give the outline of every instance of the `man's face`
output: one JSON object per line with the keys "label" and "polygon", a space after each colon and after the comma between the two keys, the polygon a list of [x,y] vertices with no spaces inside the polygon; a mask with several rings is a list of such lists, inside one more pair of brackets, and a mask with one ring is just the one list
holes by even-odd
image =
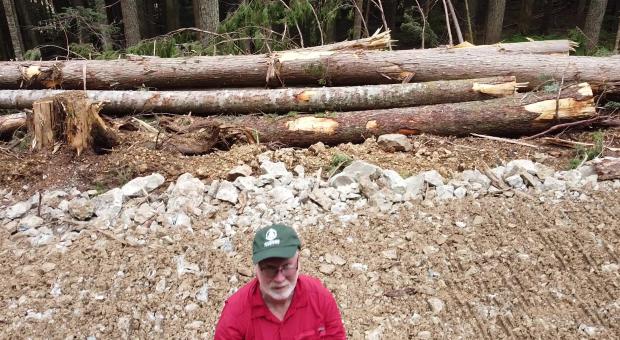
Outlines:
{"label": "man's face", "polygon": [[265,295],[271,299],[277,301],[281,301],[286,300],[291,297],[296,285],[299,271],[298,253],[290,259],[282,258],[270,258],[259,262],[255,268],[256,275],[258,279],[261,291]]}

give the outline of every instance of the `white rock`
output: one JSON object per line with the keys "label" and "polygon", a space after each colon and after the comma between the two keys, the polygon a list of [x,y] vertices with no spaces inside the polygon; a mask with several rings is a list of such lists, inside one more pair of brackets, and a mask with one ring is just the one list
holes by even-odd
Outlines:
{"label": "white rock", "polygon": [[352,263],[351,265],[351,269],[357,271],[361,272],[365,272],[368,270],[368,266],[366,264],[358,263]]}
{"label": "white rock", "polygon": [[486,189],[491,185],[491,181],[488,177],[478,170],[465,170],[457,175],[456,177],[461,179],[469,183],[479,183],[482,188]]}
{"label": "white rock", "polygon": [[436,191],[437,199],[440,200],[444,200],[453,199],[454,197],[454,187],[451,185],[441,185],[436,187]]}
{"label": "white rock", "polygon": [[531,174],[537,174],[538,169],[534,162],[530,160],[525,160],[513,160],[507,163],[504,175],[504,177],[509,177],[523,172],[527,172]]}
{"label": "white rock", "polygon": [[336,267],[335,265],[323,263],[324,264],[320,264],[318,271],[324,274],[329,275],[333,273],[335,271]]}
{"label": "white rock", "polygon": [[70,215],[74,218],[78,220],[86,220],[92,217],[94,213],[95,207],[93,203],[89,200],[85,198],[80,197],[74,199],[69,202],[68,207],[68,211]]}
{"label": "white rock", "polygon": [[417,338],[420,339],[431,339],[432,337],[432,333],[429,331],[421,331],[417,333]]}
{"label": "white rock", "polygon": [[438,314],[443,310],[444,306],[444,302],[440,299],[435,297],[432,297],[427,300],[427,301],[431,309],[431,310],[434,314]]}
{"label": "white rock", "polygon": [[386,183],[389,189],[399,194],[405,194],[407,186],[407,182],[394,170],[383,170],[383,179]]}
{"label": "white rock", "polygon": [[121,189],[124,196],[129,197],[133,197],[142,196],[154,190],[160,186],[165,182],[165,178],[161,174],[157,173],[154,173],[148,176],[135,178],[126,183]]}
{"label": "white rock", "polygon": [[196,299],[197,301],[205,303],[208,302],[209,292],[209,288],[208,283],[204,283],[201,287],[196,294]]}
{"label": "white rock", "polygon": [[286,176],[292,176],[287,170],[285,164],[282,162],[272,162],[269,160],[265,160],[261,163],[260,168],[263,172],[263,174],[267,174],[273,176],[274,178],[278,178]]}
{"label": "white rock", "polygon": [[270,191],[270,195],[274,202],[278,203],[282,203],[291,201],[294,199],[294,195],[292,191],[285,187],[279,186],[274,188]]}
{"label": "white rock", "polygon": [[525,186],[523,179],[520,174],[514,174],[516,175],[509,176],[505,178],[506,183],[510,185],[511,187],[516,188],[521,188]]}
{"label": "white rock", "polygon": [[342,173],[349,175],[359,180],[360,178],[365,177],[373,179],[379,178],[381,176],[382,170],[381,168],[375,165],[359,160],[355,160],[348,166],[343,169]]}
{"label": "white rock", "polygon": [[381,252],[384,257],[391,260],[396,260],[398,259],[398,255],[396,249],[389,249]]}
{"label": "white rock", "polygon": [[579,325],[578,329],[583,333],[591,337],[595,336],[597,333],[597,327],[588,325],[582,323],[582,324]]}
{"label": "white rock", "polygon": [[227,179],[230,181],[234,181],[239,177],[247,177],[252,175],[252,169],[249,165],[245,164],[237,166],[229,171],[227,175]]}
{"label": "white rock", "polygon": [[347,186],[352,184],[356,184],[356,180],[355,179],[352,175],[345,173],[340,173],[331,177],[328,182],[331,187],[338,188],[342,186]]}
{"label": "white rock", "polygon": [[544,181],[543,186],[544,190],[549,191],[564,191],[566,188],[566,183],[553,177],[546,177]]}
{"label": "white rock", "polygon": [[459,187],[454,190],[454,196],[459,199],[461,199],[465,197],[467,193],[467,190],[463,187]]}
{"label": "white rock", "polygon": [[[252,191],[256,189],[256,186],[257,180],[255,177],[251,176],[247,176],[245,177],[238,177],[234,180],[233,185],[235,185],[238,189],[248,191]],[[213,191],[216,192],[218,191]]]}
{"label": "white rock", "polygon": [[175,212],[180,210],[184,210],[190,212],[194,212],[201,204],[204,198],[205,186],[203,182],[188,173],[181,174],[169,193],[170,197],[167,204],[167,212]]}
{"label": "white rock", "polygon": [[29,229],[34,229],[39,227],[45,222],[42,218],[35,215],[28,215],[20,220],[18,225],[18,229],[21,231]]}
{"label": "white rock", "polygon": [[27,201],[19,202],[9,207],[6,212],[5,216],[10,219],[14,219],[22,217],[27,211],[31,209],[32,205],[31,200]]}
{"label": "white rock", "polygon": [[123,194],[121,188],[115,188],[91,199],[94,206],[95,214],[98,216],[108,220],[114,218],[119,215],[122,208],[123,200]]}
{"label": "white rock", "polygon": [[136,223],[140,223],[140,224],[144,223],[150,219],[155,215],[156,211],[153,209],[151,207],[148,203],[144,203],[139,206],[139,207],[135,212],[133,219]]}
{"label": "white rock", "polygon": [[407,200],[422,198],[422,194],[425,188],[425,183],[423,175],[417,175],[415,176],[411,176],[404,180],[406,186],[405,191],[404,199]]}
{"label": "white rock", "polygon": [[604,272],[617,272],[619,269],[619,265],[615,263],[610,263],[612,264],[605,264],[601,265],[601,270]]}
{"label": "white rock", "polygon": [[385,134],[378,137],[377,143],[382,150],[389,152],[393,152],[397,151],[402,152],[402,151],[409,152],[412,148],[412,144],[406,135],[398,134]]}
{"label": "white rock", "polygon": [[174,260],[176,263],[177,273],[178,277],[182,277],[184,274],[189,273],[194,274],[198,274],[200,273],[200,269],[198,265],[198,264],[193,263],[186,261],[184,255],[180,255],[178,256],[174,256]]}
{"label": "white rock", "polygon": [[424,177],[424,181],[436,187],[444,185],[444,178],[435,170],[431,170],[429,171],[425,171],[420,174]]}
{"label": "white rock", "polygon": [[239,193],[237,189],[231,182],[227,181],[222,181],[219,186],[215,198],[220,200],[229,202],[233,204],[237,204]]}

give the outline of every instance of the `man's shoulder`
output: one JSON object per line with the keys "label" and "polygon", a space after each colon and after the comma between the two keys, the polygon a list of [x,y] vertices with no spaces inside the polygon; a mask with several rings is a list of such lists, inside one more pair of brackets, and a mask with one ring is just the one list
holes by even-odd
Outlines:
{"label": "man's shoulder", "polygon": [[305,289],[307,289],[307,292],[311,294],[332,294],[325,286],[320,279],[307,275],[299,275],[298,281],[303,283]]}
{"label": "man's shoulder", "polygon": [[251,304],[252,293],[254,288],[255,288],[256,284],[254,279],[243,286],[233,294],[226,300],[226,304],[233,308],[235,312],[243,312],[248,310],[248,308]]}

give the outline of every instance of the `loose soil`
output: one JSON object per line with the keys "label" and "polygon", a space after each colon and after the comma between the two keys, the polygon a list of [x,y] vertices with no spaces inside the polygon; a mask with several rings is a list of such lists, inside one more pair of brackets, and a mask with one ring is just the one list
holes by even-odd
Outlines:
{"label": "loose soil", "polygon": [[[593,332],[600,338],[620,337],[620,253],[620,196],[617,189],[587,191],[591,199],[585,202],[564,198],[560,203],[532,201],[520,197],[490,196],[477,199],[468,198],[430,205],[417,203],[394,214],[361,215],[355,223],[343,224],[327,214],[316,222],[316,226],[299,231],[304,245],[300,270],[320,278],[335,295],[350,339],[457,338],[582,338]],[[62,253],[53,246],[34,247],[0,227],[0,296],[2,303],[0,323],[3,338],[62,338],[94,336],[98,338],[211,338],[225,298],[251,278],[251,230],[238,230],[232,239],[235,252],[227,254],[212,244],[219,236],[209,230],[210,217],[194,222],[195,234],[177,234],[170,243],[154,235],[144,247],[132,247],[98,232],[85,231]],[[117,150],[105,155],[88,154],[77,157],[63,148],[55,154],[0,152],[0,189],[11,189],[16,198],[25,198],[44,189],[75,187],[82,191],[90,189],[107,190],[137,176],[160,172],[170,181],[186,171],[207,181],[224,177],[227,171],[241,162],[258,168],[257,155],[271,149],[267,146],[245,145],[203,156],[186,157],[153,149],[150,140],[132,133]],[[289,168],[301,163],[309,174],[322,167],[326,172],[334,155],[341,154],[395,170],[405,176],[434,168],[447,177],[461,170],[496,166],[514,159],[531,159],[558,169],[566,169],[575,151],[553,147],[532,148],[480,139],[415,136],[416,149],[407,153],[384,153],[372,139],[362,144],[322,148],[273,150],[273,159],[285,162]],[[329,275],[318,272],[319,265],[333,254],[347,260]],[[176,273],[178,256],[198,265],[205,275]],[[620,147],[620,131],[607,130],[604,140],[608,146]],[[206,283],[209,288],[207,302],[196,302],[195,293]],[[432,311],[427,300],[434,296],[445,303],[441,311]],[[562,137],[591,142],[589,132]],[[351,269],[352,263],[366,264],[367,272]],[[395,250],[395,258],[382,253]]]}

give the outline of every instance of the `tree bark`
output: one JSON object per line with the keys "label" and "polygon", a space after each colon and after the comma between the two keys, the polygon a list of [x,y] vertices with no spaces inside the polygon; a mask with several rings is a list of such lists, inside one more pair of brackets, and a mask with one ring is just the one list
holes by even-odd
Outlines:
{"label": "tree bark", "polygon": [[25,34],[26,38],[24,41],[24,51],[26,51],[29,46],[38,46],[39,44],[37,33],[33,28],[32,10],[28,7],[31,6],[28,1],[17,1],[17,8],[16,12],[19,17],[24,19],[21,22],[25,29]]}
{"label": "tree bark", "polygon": [[97,21],[98,30],[101,36],[99,37],[101,41],[103,50],[105,51],[113,49],[113,41],[108,20],[106,7],[105,0],[95,0],[95,10],[101,14],[102,18],[98,23]]}
{"label": "tree bark", "polygon": [[[87,91],[86,96],[94,102],[104,102],[103,111],[109,113],[154,112],[181,113],[251,113],[262,112],[273,113],[331,111],[344,111],[400,107],[454,102],[473,101],[513,95],[518,87],[514,77],[496,77],[480,79],[430,82],[422,83],[323,88],[259,89],[247,89],[200,91]],[[36,100],[71,92],[60,90],[0,90],[0,108],[30,108]]]}
{"label": "tree bark", "polygon": [[180,26],[179,22],[180,20],[179,15],[180,11],[179,6],[179,0],[166,0],[166,30],[169,32],[178,29]]}
{"label": "tree bark", "polygon": [[15,58],[16,60],[23,59],[23,54],[25,50],[19,21],[13,0],[3,0],[3,3],[8,25]]}
{"label": "tree bark", "polygon": [[122,12],[124,29],[125,34],[126,46],[132,46],[137,44],[141,39],[140,29],[140,25],[138,19],[138,13],[136,0],[120,0]]}
{"label": "tree bark", "polygon": [[525,35],[529,34],[534,5],[534,0],[522,0],[521,4],[520,13],[520,18],[518,24],[519,29],[520,33]]}
{"label": "tree bark", "polygon": [[619,54],[620,48],[620,14],[617,19],[618,19],[618,25],[616,37],[614,47],[614,54]]}
{"label": "tree bark", "polygon": [[586,36],[586,46],[588,51],[591,52],[597,47],[602,23],[607,5],[607,0],[591,0],[588,10],[585,22],[583,31]]}
{"label": "tree bark", "polygon": [[[198,11],[198,19],[197,26],[201,29],[210,32],[216,32],[219,25],[219,4],[218,0],[193,0],[194,7],[194,11]],[[206,33],[202,35],[202,43],[207,46],[211,38],[211,34]]]}
{"label": "tree bark", "polygon": [[491,44],[496,43],[500,41],[502,32],[504,15],[506,3],[506,0],[489,0],[489,5],[487,15],[486,27],[485,36],[485,44]]}
{"label": "tree bark", "polygon": [[[243,116],[193,117],[198,122],[188,127],[188,131],[207,126],[214,126],[246,132],[246,135],[261,143],[276,143],[280,145],[305,147],[320,141],[327,144],[335,144],[349,142],[358,143],[369,137],[392,133],[398,133],[410,135],[425,133],[440,135],[466,136],[473,133],[501,136],[515,136],[532,134],[547,129],[555,124],[587,118],[595,114],[595,106],[591,91],[585,83],[581,88],[566,89],[557,100],[557,93],[521,94],[511,97],[481,101],[390,109],[275,117],[263,116]],[[556,103],[560,104],[556,115]]]}
{"label": "tree bark", "polygon": [[466,79],[504,75],[515,75],[518,82],[528,82],[535,86],[550,78],[599,82],[610,81],[620,81],[620,59],[606,58],[553,56],[518,54],[524,51],[534,52],[534,47],[549,46],[547,42],[534,42],[465,48],[387,51],[319,51],[303,52],[289,51],[265,55],[199,57],[175,59],[145,58],[134,60],[76,60],[52,62],[0,62],[0,88],[49,88],[82,89],[84,67],[88,89],[133,89],[145,86],[158,89],[220,87],[251,87],[291,85],[357,85],[395,83],[410,80],[415,82],[440,80]]}
{"label": "tree bark", "polygon": [[25,126],[26,122],[26,114],[22,112],[23,113],[19,113],[7,115],[0,115],[0,136],[12,133],[16,130],[20,128]]}
{"label": "tree bark", "polygon": [[352,33],[352,38],[355,39],[359,39],[361,38],[362,20],[363,16],[362,12],[363,8],[363,4],[364,0],[352,0],[354,6],[353,9],[354,17]]}
{"label": "tree bark", "polygon": [[579,0],[577,5],[577,9],[575,18],[576,22],[575,25],[579,27],[583,28],[583,22],[584,22],[586,6],[588,2],[588,0]]}

